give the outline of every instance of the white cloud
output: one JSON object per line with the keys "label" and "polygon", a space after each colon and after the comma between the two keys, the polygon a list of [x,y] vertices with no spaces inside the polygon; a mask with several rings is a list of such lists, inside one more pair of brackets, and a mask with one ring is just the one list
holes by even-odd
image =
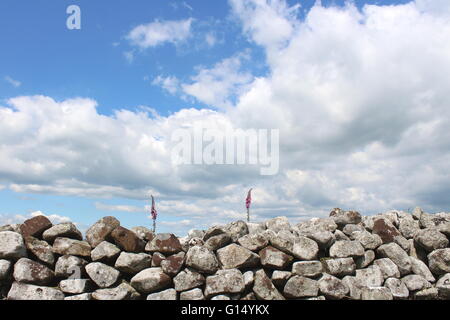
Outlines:
{"label": "white cloud", "polygon": [[9,76],[5,76],[4,79],[7,82],[14,87],[16,87],[16,88],[21,86],[23,84],[19,81],[14,79]]}
{"label": "white cloud", "polygon": [[[381,6],[367,5],[360,11],[353,6],[337,7],[314,6],[302,21],[295,17],[295,8],[289,8],[285,1],[232,1],[234,13],[242,19],[243,32],[267,52],[267,76],[254,78],[244,70],[242,57],[231,57],[212,66],[198,69],[189,83],[181,83],[180,90],[213,107],[234,106],[220,111],[183,109],[167,117],[141,110],[119,110],[109,117],[96,112],[96,102],[90,99],[70,99],[59,102],[44,96],[18,97],[8,101],[8,106],[0,108],[0,182],[19,192],[68,194],[92,197],[121,197],[145,200],[149,190],[159,193],[157,204],[160,222],[170,223],[174,217],[198,227],[245,218],[244,201],[248,188],[254,187],[252,218],[258,221],[278,215],[288,215],[295,219],[326,214],[335,206],[360,210],[366,214],[397,208],[404,209],[419,205],[430,211],[441,211],[449,207],[450,175],[450,145],[448,96],[450,81],[445,75],[450,72],[450,12],[446,1],[436,7],[429,1],[410,2],[404,5]],[[260,177],[257,170],[235,166],[200,166],[174,167],[170,160],[170,134],[179,127],[240,128],[280,128],[281,174],[271,177]],[[267,17],[276,22],[265,35],[262,28],[267,25]],[[165,76],[156,82],[164,87]]]}
{"label": "white cloud", "polygon": [[62,223],[71,222],[71,219],[68,217],[55,214],[49,214],[51,215],[46,214],[41,211],[37,210],[39,211],[35,211],[28,214],[0,214],[0,226],[2,225],[13,224],[20,224],[24,222],[24,221],[37,216],[42,216],[40,215],[47,217],[53,224],[57,224]]}
{"label": "white cloud", "polygon": [[177,44],[186,40],[191,36],[191,26],[194,19],[190,18],[185,20],[161,21],[157,20],[151,23],[139,25],[131,30],[127,36],[127,38],[131,44],[140,48],[144,49],[157,46],[167,42],[174,44]]}
{"label": "white cloud", "polygon": [[169,76],[165,77],[160,75],[158,75],[152,82],[153,85],[160,86],[171,94],[174,95],[178,93],[180,89],[180,84],[179,80],[175,77],[173,76]]}

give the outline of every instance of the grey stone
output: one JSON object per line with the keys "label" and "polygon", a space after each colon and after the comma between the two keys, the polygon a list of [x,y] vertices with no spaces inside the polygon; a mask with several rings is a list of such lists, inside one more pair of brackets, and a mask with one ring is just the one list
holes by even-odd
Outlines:
{"label": "grey stone", "polygon": [[62,255],[72,255],[86,257],[91,257],[91,248],[88,242],[82,241],[66,238],[56,238],[53,244],[52,251],[55,253]]}
{"label": "grey stone", "polygon": [[133,291],[130,291],[128,287],[124,286],[122,284],[114,288],[112,288],[98,289],[92,293],[92,298],[96,300],[112,300],[116,301],[125,300],[129,300],[131,296],[132,292]]}
{"label": "grey stone", "polygon": [[266,230],[265,223],[249,223],[248,221],[247,225],[249,234],[259,234],[265,231]]}
{"label": "grey stone", "polygon": [[372,250],[367,250],[366,252],[365,250],[364,256],[360,257],[354,258],[356,266],[358,269],[362,269],[367,267],[368,266],[374,261],[375,257],[375,252]]}
{"label": "grey stone", "polygon": [[397,266],[402,276],[411,273],[411,263],[408,255],[398,244],[394,243],[389,243],[381,246],[376,250],[379,256],[385,258],[390,258]]}
{"label": "grey stone", "polygon": [[22,236],[18,233],[10,231],[2,231],[0,234],[0,259],[19,259],[27,256],[25,244]]}
{"label": "grey stone", "polygon": [[30,236],[25,238],[25,244],[28,250],[39,260],[44,263],[48,265],[52,265],[55,263],[55,259],[54,255],[52,251],[52,247],[45,241],[40,240],[36,238]]}
{"label": "grey stone", "polygon": [[65,293],[74,294],[80,294],[88,292],[93,287],[93,283],[88,279],[68,279],[60,281],[59,286],[60,290]]}
{"label": "grey stone", "polygon": [[360,269],[356,270],[356,279],[358,279],[363,286],[370,287],[378,287],[383,285],[384,279],[383,275],[379,267],[375,265],[374,265],[364,269]]}
{"label": "grey stone", "polygon": [[106,240],[107,241],[111,239],[110,235],[116,227],[120,226],[120,222],[114,217],[108,216],[109,217],[104,217],[98,221],[93,225],[86,231],[86,239],[92,248],[94,248],[102,242]]}
{"label": "grey stone", "polygon": [[431,288],[426,288],[416,292],[413,295],[414,300],[435,300],[438,298],[439,294],[439,293],[438,289],[434,287],[429,287]]}
{"label": "grey stone", "polygon": [[261,269],[255,272],[255,280],[254,282],[253,291],[257,299],[262,300],[286,300],[283,296],[276,288],[267,275],[263,269]]}
{"label": "grey stone", "polygon": [[433,284],[436,280],[426,264],[422,261],[414,257],[409,256],[410,259],[413,273],[421,276]]}
{"label": "grey stone", "polygon": [[405,252],[409,252],[410,248],[410,242],[404,237],[400,235],[394,237],[394,243],[398,244]]}
{"label": "grey stone", "polygon": [[184,265],[185,261],[185,255],[186,255],[183,251],[178,253],[170,256],[161,262],[161,267],[164,273],[168,274],[170,276],[174,276],[178,274]]}
{"label": "grey stone", "polygon": [[360,223],[362,219],[360,214],[358,212],[354,211],[345,211],[338,208],[335,208],[334,210],[330,212],[330,217],[334,219],[335,223],[340,227],[343,227],[348,224],[356,224]]}
{"label": "grey stone", "polygon": [[380,269],[383,275],[384,279],[391,278],[400,278],[400,272],[397,266],[391,259],[387,258],[381,258],[383,259],[378,259],[374,261],[374,265],[377,265]]}
{"label": "grey stone", "polygon": [[357,231],[353,233],[353,238],[361,243],[365,250],[374,250],[384,243],[382,242],[380,237],[376,234],[371,234],[370,232],[363,230],[365,231]]}
{"label": "grey stone", "polygon": [[151,256],[147,254],[143,253],[135,253],[121,252],[115,263],[115,268],[120,271],[129,274],[135,274],[147,268],[151,268]]}
{"label": "grey stone", "polygon": [[245,290],[247,290],[251,289],[254,283],[254,272],[252,271],[247,271],[243,273],[243,277],[244,281]]}
{"label": "grey stone", "polygon": [[271,279],[272,283],[278,288],[284,288],[285,285],[288,280],[293,276],[292,272],[286,271],[275,270],[272,274]]}
{"label": "grey stone", "polygon": [[259,252],[260,259],[263,266],[267,268],[283,270],[291,264],[293,257],[271,246],[267,246]]}
{"label": "grey stone", "polygon": [[65,295],[62,291],[53,288],[33,285],[29,284],[14,282],[11,287],[8,293],[8,300],[64,300]]}
{"label": "grey stone", "polygon": [[296,275],[290,278],[287,282],[285,286],[283,291],[285,296],[289,298],[297,298],[310,297],[314,297],[318,295],[319,288],[318,281],[314,280],[301,276]]}
{"label": "grey stone", "polygon": [[282,216],[280,217],[276,217],[269,220],[265,223],[266,228],[275,232],[280,232],[278,231],[285,230],[289,231],[291,230],[291,226],[287,218],[288,217]]}
{"label": "grey stone", "polygon": [[222,267],[226,269],[254,267],[259,264],[259,256],[253,252],[243,247],[233,243],[221,249],[217,250],[217,258]]}
{"label": "grey stone", "polygon": [[80,231],[76,228],[75,224],[69,222],[67,223],[63,223],[55,225],[48,229],[44,231],[43,236],[42,234],[43,239],[49,243],[53,243],[54,240],[59,237],[69,238],[77,240],[82,240],[82,235]]}
{"label": "grey stone", "polygon": [[147,241],[151,241],[154,237],[155,236],[153,232],[149,229],[143,226],[137,226],[139,227],[135,227],[131,228],[131,231],[135,233],[141,240]]}
{"label": "grey stone", "polygon": [[394,299],[401,300],[403,300],[408,299],[409,295],[409,291],[405,284],[404,284],[402,280],[395,278],[387,278],[385,282],[384,286],[390,290],[392,295]]}
{"label": "grey stone", "polygon": [[348,292],[349,297],[353,300],[360,300],[361,298],[362,289],[363,285],[362,285],[361,281],[354,276],[345,276],[342,280],[342,281],[349,289],[349,294]]}
{"label": "grey stone", "polygon": [[1,284],[1,280],[7,279],[10,275],[12,267],[12,263],[10,261],[6,260],[0,260],[0,282]]}
{"label": "grey stone", "polygon": [[324,259],[322,262],[325,272],[332,275],[336,276],[341,277],[348,275],[352,275],[355,274],[356,266],[354,261],[353,258],[337,258],[335,259]]}
{"label": "grey stone", "polygon": [[362,300],[393,300],[393,296],[389,288],[383,287],[363,287],[362,290],[361,296]]}
{"label": "grey stone", "polygon": [[300,235],[304,235],[307,236],[314,233],[327,231],[328,232],[335,232],[338,227],[333,218],[313,218],[308,221],[304,221],[297,224],[295,228]]}
{"label": "grey stone", "polygon": [[26,283],[38,285],[47,285],[51,283],[55,276],[54,272],[50,269],[43,265],[37,262],[31,260],[27,258],[21,258],[15,263],[14,268],[13,276],[16,281],[22,283]]}
{"label": "grey stone", "polygon": [[323,267],[321,262],[319,261],[298,261],[293,264],[292,269],[292,273],[296,275],[308,277],[316,277],[321,275],[323,271]]}
{"label": "grey stone", "polygon": [[350,238],[344,234],[341,230],[336,230],[334,233],[335,241],[350,241]]}
{"label": "grey stone", "polygon": [[439,297],[442,299],[450,299],[450,273],[448,273],[439,278],[439,279],[436,284],[436,288],[438,289],[439,293]]}
{"label": "grey stone", "polygon": [[364,250],[363,246],[358,242],[360,241],[336,241],[330,248],[329,253],[331,258],[336,258],[357,257],[364,256]]}
{"label": "grey stone", "polygon": [[205,298],[201,289],[197,288],[182,292],[180,294],[180,300],[205,300]]}
{"label": "grey stone", "polygon": [[151,267],[160,267],[162,262],[163,261],[167,258],[162,254],[158,252],[154,252],[152,256]]}
{"label": "grey stone", "polygon": [[230,236],[232,241],[235,242],[241,237],[249,233],[247,224],[243,221],[235,221],[225,226],[225,230],[228,235]]}
{"label": "grey stone", "polygon": [[205,279],[203,275],[199,273],[188,268],[186,268],[176,275],[173,279],[174,287],[176,291],[184,291],[192,289],[198,287],[202,286],[205,282]]}
{"label": "grey stone", "polygon": [[106,241],[103,241],[97,245],[91,252],[91,257],[92,261],[97,262],[101,262],[110,263],[114,261],[119,255],[121,251],[117,246],[111,243]]}
{"label": "grey stone", "polygon": [[65,297],[64,300],[75,301],[79,301],[92,300],[92,293],[84,293],[82,294],[76,295]]}
{"label": "grey stone", "polygon": [[213,252],[206,248],[201,246],[194,246],[189,249],[186,256],[186,266],[191,267],[201,272],[210,274],[215,273],[218,269],[219,264],[217,259]]}
{"label": "grey stone", "polygon": [[206,232],[202,230],[192,229],[188,231],[188,238],[190,239],[194,238],[198,238],[202,239],[204,237],[205,233]]}
{"label": "grey stone", "polygon": [[318,244],[320,248],[325,249],[329,248],[336,240],[334,235],[332,232],[328,231],[316,231],[318,232],[313,232],[306,235],[306,236],[312,240],[313,240]]}
{"label": "grey stone", "polygon": [[229,234],[225,233],[210,237],[204,244],[206,248],[207,248],[212,251],[215,251],[225,246],[230,243],[232,239]]}
{"label": "grey stone", "polygon": [[141,293],[146,294],[160,290],[168,288],[172,283],[171,278],[163,272],[161,268],[149,268],[144,270],[143,270],[134,276],[131,280],[131,286]]}
{"label": "grey stone", "polygon": [[119,271],[109,266],[99,262],[88,263],[85,268],[87,273],[92,280],[96,283],[98,287],[102,288],[106,288],[110,287],[116,283],[120,275]]}
{"label": "grey stone", "polygon": [[303,260],[313,260],[317,259],[318,254],[319,250],[318,244],[315,241],[303,236],[296,237],[293,245],[292,251],[292,255],[298,259]]}
{"label": "grey stone", "polygon": [[417,220],[420,220],[422,213],[423,215],[423,210],[419,207],[415,207],[412,213],[413,218]]}
{"label": "grey stone", "polygon": [[220,270],[214,275],[206,277],[205,296],[208,298],[216,295],[223,294],[231,294],[240,293],[244,291],[245,287],[244,278],[241,272],[237,269],[229,269],[225,270]]}
{"label": "grey stone", "polygon": [[400,235],[400,233],[390,220],[382,217],[377,217],[379,218],[374,219],[374,223],[372,231],[373,234],[375,234],[379,235],[385,245],[387,243],[393,242],[395,237]]}
{"label": "grey stone", "polygon": [[401,219],[399,225],[399,230],[400,232],[405,238],[410,239],[414,238],[414,237],[420,229],[419,222],[415,220],[403,219]]}
{"label": "grey stone", "polygon": [[159,292],[150,294],[147,296],[147,300],[177,300],[177,292],[176,290],[171,288],[172,289],[167,289]]}
{"label": "grey stone", "polygon": [[331,275],[327,274],[323,274],[323,275],[318,281],[319,289],[321,294],[323,294],[326,298],[330,299],[337,300],[344,298],[349,292],[349,288],[339,279]]}
{"label": "grey stone", "polygon": [[260,234],[248,234],[238,239],[238,244],[245,248],[246,248],[252,251],[258,251],[262,249],[268,245],[268,241],[265,237]]}
{"label": "grey stone", "polygon": [[366,231],[364,226],[361,224],[348,224],[343,227],[342,232],[346,235],[351,239],[354,240],[354,233],[358,232],[362,232]]}
{"label": "grey stone", "polygon": [[410,291],[417,291],[431,287],[431,285],[426,279],[421,276],[413,274],[414,275],[408,275],[404,277],[401,279],[408,289]]}
{"label": "grey stone", "polygon": [[64,278],[71,277],[72,279],[77,278],[79,279],[85,272],[85,266],[87,265],[87,261],[79,257],[66,255],[59,258],[58,259],[55,266],[55,276]]}
{"label": "grey stone", "polygon": [[173,234],[165,233],[158,234],[150,241],[149,241],[145,247],[145,250],[151,252],[151,253],[155,252],[159,252],[165,254],[174,254],[182,251],[182,247],[180,242],[177,237]]}
{"label": "grey stone", "polygon": [[226,295],[218,295],[213,297],[212,296],[211,300],[231,300],[230,297],[229,297]]}
{"label": "grey stone", "polygon": [[429,267],[431,271],[435,274],[442,275],[440,274],[450,273],[450,248],[446,248],[444,249],[439,249],[432,252],[428,255]]}
{"label": "grey stone", "polygon": [[430,252],[437,249],[441,249],[446,248],[449,244],[447,237],[436,229],[434,228],[429,228],[418,231],[413,240],[417,243],[428,252]]}

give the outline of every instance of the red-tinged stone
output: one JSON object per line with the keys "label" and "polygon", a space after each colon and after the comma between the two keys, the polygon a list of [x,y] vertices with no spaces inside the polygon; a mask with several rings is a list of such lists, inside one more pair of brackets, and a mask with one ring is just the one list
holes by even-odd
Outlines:
{"label": "red-tinged stone", "polygon": [[39,238],[45,230],[49,229],[52,225],[51,221],[46,217],[42,215],[41,215],[34,217],[25,221],[20,227],[21,235],[22,233],[23,237],[31,236]]}
{"label": "red-tinged stone", "polygon": [[165,254],[174,254],[182,251],[182,247],[180,241],[176,236],[172,234],[165,233],[163,234],[157,234],[151,241],[146,244],[145,250],[151,252],[159,252]]}
{"label": "red-tinged stone", "polygon": [[145,246],[145,242],[138,237],[135,233],[121,226],[119,226],[112,231],[111,236],[114,240],[115,244],[120,248],[125,251],[138,253],[143,251]]}
{"label": "red-tinged stone", "polygon": [[165,273],[171,276],[174,276],[178,274],[183,266],[185,261],[185,255],[184,251],[179,253],[171,256],[162,261],[161,262],[161,267],[164,272]]}
{"label": "red-tinged stone", "polygon": [[393,225],[386,222],[385,219],[378,219],[374,221],[374,227],[373,225],[372,233],[379,235],[383,242],[384,243],[388,243],[393,242],[395,237],[401,235],[400,233]]}

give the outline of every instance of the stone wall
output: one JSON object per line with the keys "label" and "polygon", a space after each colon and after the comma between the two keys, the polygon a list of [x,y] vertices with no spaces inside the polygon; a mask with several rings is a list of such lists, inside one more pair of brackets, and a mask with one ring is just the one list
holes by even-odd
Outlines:
{"label": "stone wall", "polygon": [[214,226],[204,231],[192,230],[187,237],[179,238],[172,234],[154,234],[143,226],[129,230],[121,226],[119,221],[113,217],[102,218],[89,229],[84,237],[73,223],[53,224],[44,216],[37,216],[21,224],[0,227],[0,292],[2,298],[10,299],[123,300],[136,299],[159,300],[215,300],[362,299],[366,300],[397,299],[450,299],[450,213],[427,214],[417,207],[412,214],[399,211],[392,211],[374,216],[362,216],[357,212],[334,209],[328,218],[319,218],[293,225],[284,217],[277,217],[260,224],[238,221],[222,226]]}

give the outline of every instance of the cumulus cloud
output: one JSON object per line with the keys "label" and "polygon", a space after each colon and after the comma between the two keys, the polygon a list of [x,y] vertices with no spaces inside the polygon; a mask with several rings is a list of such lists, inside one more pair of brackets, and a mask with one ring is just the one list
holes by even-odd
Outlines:
{"label": "cumulus cloud", "polygon": [[153,47],[166,43],[177,44],[186,40],[191,36],[191,26],[194,19],[191,18],[183,20],[175,20],[161,21],[157,20],[151,23],[139,25],[131,30],[126,37],[132,45],[136,46],[142,49]]}
{"label": "cumulus cloud", "polygon": [[[191,81],[179,85],[179,89],[211,107],[211,109],[183,109],[167,117],[141,110],[117,110],[109,117],[96,112],[96,101],[81,98],[59,101],[43,96],[12,98],[0,111],[0,182],[17,192],[71,194],[92,197],[121,197],[145,200],[149,190],[158,194],[158,211],[185,222],[198,227],[245,218],[244,198],[249,187],[255,187],[252,215],[256,222],[277,215],[288,215],[296,222],[306,217],[325,215],[335,206],[359,210],[368,214],[395,208],[404,209],[419,205],[430,211],[449,210],[450,144],[448,96],[450,89],[450,43],[446,40],[450,34],[450,3],[419,0],[401,5],[366,5],[360,10],[350,4],[343,7],[315,5],[301,21],[296,15],[297,7],[289,7],[285,1],[230,0],[231,7],[249,40],[266,50],[268,72],[266,76],[254,77],[242,69],[242,57],[236,55],[213,66],[197,69]],[[170,161],[171,135],[175,129],[198,127],[224,130],[228,128],[280,128],[280,174],[270,177],[260,177],[259,170],[246,166],[176,166]],[[171,81],[162,77],[155,83],[171,90]],[[267,20],[277,22],[268,30]]]}

